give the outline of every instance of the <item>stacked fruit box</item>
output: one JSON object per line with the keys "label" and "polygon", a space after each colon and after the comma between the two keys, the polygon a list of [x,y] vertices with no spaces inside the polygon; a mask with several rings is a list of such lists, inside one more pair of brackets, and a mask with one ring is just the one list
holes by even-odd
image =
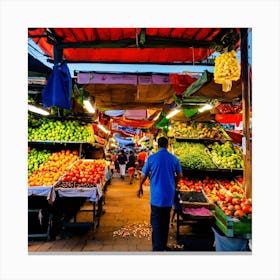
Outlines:
{"label": "stacked fruit box", "polygon": [[239,218],[227,216],[217,204],[215,206],[215,222],[216,224],[224,234],[228,237],[236,237],[247,238],[251,238],[252,228],[252,219],[246,218]]}
{"label": "stacked fruit box", "polygon": [[56,189],[75,188],[94,188],[98,185],[102,185],[105,180],[105,176],[106,162],[104,159],[98,160],[83,159],[79,159],[67,170],[58,182],[55,187]]}

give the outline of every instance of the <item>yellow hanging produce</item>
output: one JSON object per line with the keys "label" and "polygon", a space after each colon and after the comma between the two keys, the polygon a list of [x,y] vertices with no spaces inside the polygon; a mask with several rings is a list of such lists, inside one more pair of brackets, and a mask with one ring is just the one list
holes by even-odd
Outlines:
{"label": "yellow hanging produce", "polygon": [[237,81],[240,77],[240,66],[236,56],[236,53],[233,49],[232,51],[225,53],[221,54],[221,55],[216,57],[215,59],[214,74],[214,81],[219,84],[222,84],[222,89],[225,93],[226,92],[230,91],[232,87],[232,81]]}

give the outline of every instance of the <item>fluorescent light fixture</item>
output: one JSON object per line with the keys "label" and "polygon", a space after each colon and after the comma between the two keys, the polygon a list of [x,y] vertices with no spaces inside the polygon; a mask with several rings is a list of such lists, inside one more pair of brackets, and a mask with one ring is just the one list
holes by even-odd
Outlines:
{"label": "fluorescent light fixture", "polygon": [[104,132],[108,134],[109,133],[111,132],[105,128],[105,127],[100,124],[98,124],[98,128],[102,130]]}
{"label": "fluorescent light fixture", "polygon": [[41,115],[45,115],[45,116],[50,114],[49,112],[45,110],[40,108],[33,105],[28,105],[28,110],[32,112],[37,113]]}
{"label": "fluorescent light fixture", "polygon": [[91,100],[84,100],[83,103],[86,109],[89,113],[95,113],[95,108],[93,107],[91,102],[89,101]]}
{"label": "fluorescent light fixture", "polygon": [[205,106],[197,110],[200,112],[205,112],[203,111],[209,110],[213,108],[213,106],[209,104],[206,104]]}
{"label": "fluorescent light fixture", "polygon": [[159,116],[160,118],[161,113],[161,112],[156,115],[158,116],[154,116],[156,117],[152,120],[154,121],[158,120]]}
{"label": "fluorescent light fixture", "polygon": [[180,112],[180,110],[179,109],[175,109],[171,111],[166,117],[168,119],[174,116]]}

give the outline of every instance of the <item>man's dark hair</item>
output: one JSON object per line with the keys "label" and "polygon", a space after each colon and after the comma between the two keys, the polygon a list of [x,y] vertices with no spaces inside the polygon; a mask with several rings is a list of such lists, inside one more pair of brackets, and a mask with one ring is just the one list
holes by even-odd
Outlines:
{"label": "man's dark hair", "polygon": [[165,149],[168,145],[168,139],[165,137],[160,137],[158,140],[158,146],[160,147],[164,147]]}

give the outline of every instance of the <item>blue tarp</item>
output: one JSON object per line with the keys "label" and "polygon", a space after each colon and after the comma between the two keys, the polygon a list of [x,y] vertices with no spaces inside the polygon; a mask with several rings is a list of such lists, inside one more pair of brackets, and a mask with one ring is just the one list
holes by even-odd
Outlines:
{"label": "blue tarp", "polygon": [[42,93],[42,99],[44,107],[50,107],[55,106],[66,109],[71,109],[71,100],[72,82],[70,72],[68,67],[66,63],[59,65],[54,65],[53,70],[48,80],[47,84]]}

